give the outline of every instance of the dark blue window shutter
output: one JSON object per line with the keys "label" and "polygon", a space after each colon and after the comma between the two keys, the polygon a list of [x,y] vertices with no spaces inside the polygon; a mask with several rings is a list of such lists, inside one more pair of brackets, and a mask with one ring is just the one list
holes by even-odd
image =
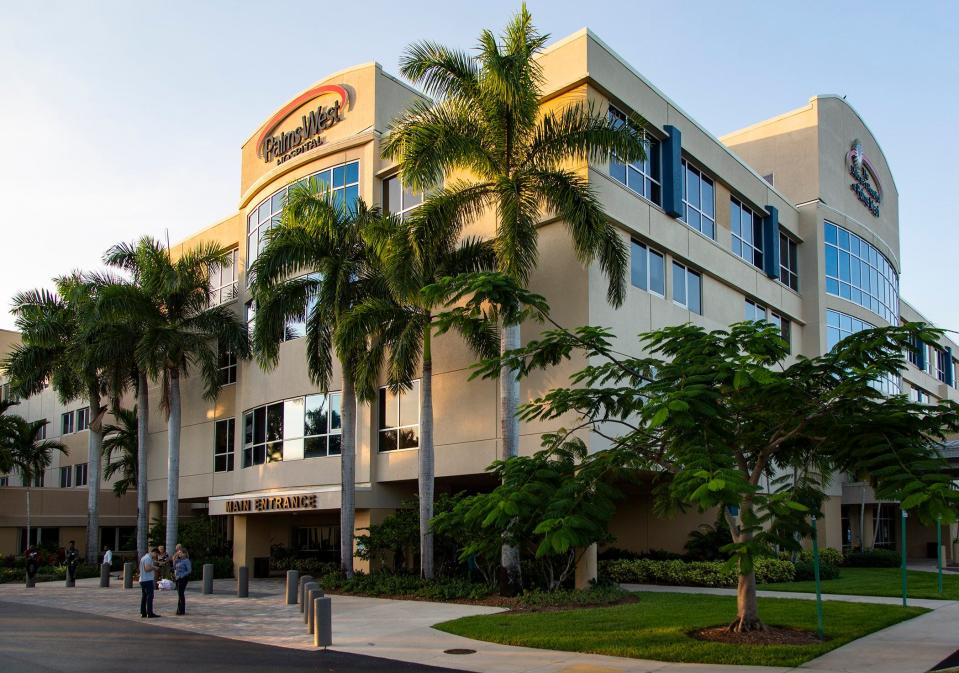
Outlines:
{"label": "dark blue window shutter", "polygon": [[778,208],[771,206],[766,206],[767,214],[763,219],[763,251],[764,271],[769,278],[778,278],[780,270],[780,254]]}
{"label": "dark blue window shutter", "polygon": [[917,354],[917,367],[921,370],[925,371],[927,367],[927,357],[928,349],[926,345],[922,340],[917,338],[914,346]]}
{"label": "dark blue window shutter", "polygon": [[945,366],[945,384],[952,386],[953,384],[953,368],[952,351],[951,347],[947,346],[945,348],[946,359]]}
{"label": "dark blue window shutter", "polygon": [[670,124],[664,127],[668,137],[662,144],[662,181],[663,207],[666,213],[673,217],[681,217],[683,213],[682,188],[683,182],[681,152],[681,131]]}

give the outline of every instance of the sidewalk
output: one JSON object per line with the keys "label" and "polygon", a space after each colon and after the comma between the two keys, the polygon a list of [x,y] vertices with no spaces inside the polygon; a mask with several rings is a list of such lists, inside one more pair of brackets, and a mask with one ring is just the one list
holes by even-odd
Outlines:
{"label": "sidewalk", "polygon": [[[432,629],[433,624],[463,616],[496,613],[500,609],[484,606],[333,596],[333,649],[412,662],[486,673],[771,673],[806,670],[822,673],[922,673],[959,647],[955,633],[959,617],[959,602],[944,602],[928,615],[897,625],[840,648],[797,669],[672,663],[506,646],[471,640]],[[165,618],[141,622],[151,625],[305,650],[314,650],[297,606],[282,604],[282,580],[251,580],[249,599],[236,598],[233,580],[216,580],[214,595],[202,596],[197,582],[188,589],[186,617],[174,617],[176,592],[157,592],[156,609]],[[125,590],[115,581],[109,589],[98,588],[98,579],[78,580],[76,589],[66,589],[61,582],[39,583],[34,590],[11,584],[0,585],[0,600],[139,620],[139,589]],[[713,593],[674,587],[641,587],[649,591],[662,590]],[[476,651],[466,655],[445,654],[444,650],[458,648]],[[798,593],[787,597],[806,597]]]}

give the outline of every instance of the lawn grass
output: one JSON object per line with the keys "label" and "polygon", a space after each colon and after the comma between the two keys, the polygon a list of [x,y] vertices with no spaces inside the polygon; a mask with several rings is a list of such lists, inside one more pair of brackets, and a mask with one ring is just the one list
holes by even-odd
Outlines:
{"label": "lawn grass", "polygon": [[[822,592],[832,594],[901,597],[901,570],[897,568],[854,568],[842,567],[840,571],[840,578],[822,581]],[[907,571],[908,596],[912,598],[959,600],[959,575],[944,573],[942,595],[937,592],[937,573],[917,571]],[[798,581],[785,583],[765,584],[758,588],[762,589],[796,592],[815,592],[815,581]]]}
{"label": "lawn grass", "polygon": [[[778,645],[752,646],[700,641],[687,635],[689,631],[729,623],[736,614],[736,597],[689,594],[639,592],[639,603],[610,607],[539,613],[505,613],[467,617],[435,625],[438,630],[475,639],[511,645],[667,661],[739,665],[796,666],[864,635],[926,612],[920,608],[835,602],[824,602],[827,642],[798,646]],[[816,630],[815,601],[789,599],[760,599],[760,617],[770,625]]]}

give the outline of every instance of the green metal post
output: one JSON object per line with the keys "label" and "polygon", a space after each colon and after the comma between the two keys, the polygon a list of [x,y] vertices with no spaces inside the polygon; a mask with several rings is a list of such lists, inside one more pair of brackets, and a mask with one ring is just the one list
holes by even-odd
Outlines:
{"label": "green metal post", "polygon": [[942,550],[941,518],[941,515],[937,517],[937,545],[936,549],[937,557],[937,590],[940,595],[943,591]]}
{"label": "green metal post", "polygon": [[907,607],[907,562],[906,539],[906,531],[908,514],[906,510],[901,510],[901,573],[902,595],[902,603],[903,607]]}
{"label": "green metal post", "polygon": [[814,573],[816,592],[817,626],[817,635],[820,640],[824,640],[824,622],[821,592],[820,561],[817,527],[817,520],[815,514],[811,518]]}

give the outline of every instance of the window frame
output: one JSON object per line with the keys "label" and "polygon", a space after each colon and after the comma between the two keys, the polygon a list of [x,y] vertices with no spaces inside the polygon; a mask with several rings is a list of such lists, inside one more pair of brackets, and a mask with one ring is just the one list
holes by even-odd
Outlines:
{"label": "window frame", "polygon": [[[899,274],[886,256],[876,247],[850,230],[824,219],[822,229],[823,233],[824,263],[823,276],[825,281],[824,290],[827,295],[846,300],[871,312],[891,325],[898,325],[900,316]],[[845,268],[849,278],[843,278]]]}
{"label": "window frame", "polygon": [[61,413],[61,435],[73,434],[74,430],[74,412],[72,411]]}
{"label": "window frame", "polygon": [[61,466],[59,469],[59,488],[71,488],[72,486],[73,466]]}
{"label": "window frame", "polygon": [[[416,379],[410,382],[413,388],[401,390],[399,394],[393,395],[385,385],[378,390],[377,409],[377,453],[394,453],[401,451],[418,450],[420,446],[420,426],[421,422],[420,405],[422,391],[420,387],[420,379]],[[403,423],[404,408],[403,399],[412,396],[414,388],[416,392],[415,406],[416,424]],[[395,413],[397,425],[386,425],[386,414],[383,412],[391,394],[396,405]],[[402,431],[414,428],[416,432],[416,446],[402,446]],[[383,436],[389,433],[395,433],[395,443],[393,448],[384,448]]]}
{"label": "window frame", "polygon": [[[210,306],[217,306],[234,301],[239,297],[238,266],[239,258],[238,245],[228,251],[232,261],[229,265],[219,265],[215,270],[211,269],[210,274]],[[232,280],[224,280],[224,272],[228,268],[232,276]],[[216,280],[212,277],[216,274]]]}
{"label": "window frame", "polygon": [[[410,190],[402,183],[399,173],[394,173],[390,175],[382,178],[381,185],[381,201],[383,213],[394,215],[401,219],[405,219],[406,215],[422,205],[426,196],[422,193],[418,194],[419,201],[410,205],[406,203],[407,197],[413,198],[417,198],[417,193]],[[389,182],[396,181],[399,186],[400,209],[396,210],[390,210],[391,200],[389,197]]]}
{"label": "window frame", "polygon": [[76,410],[75,432],[80,432],[88,429],[90,421],[89,416],[89,407],[81,407]]}
{"label": "window frame", "polygon": [[[704,315],[703,304],[703,273],[694,270],[686,265],[673,259],[672,262],[672,299],[673,303],[699,315]],[[690,276],[696,277],[698,284],[698,291],[699,303],[698,310],[690,305],[689,280]],[[677,300],[677,270],[681,270],[683,282],[683,301]]]}
{"label": "window frame", "polygon": [[[658,250],[636,239],[631,239],[630,248],[630,282],[632,286],[663,299],[666,299],[666,255]],[[662,274],[661,278],[662,292],[652,288],[652,265],[649,260],[651,256],[657,257],[661,264]],[[641,250],[644,258],[645,276],[643,280],[645,286],[637,284],[635,280],[637,276],[637,249]]]}
{"label": "window frame", "polygon": [[[236,417],[228,417],[230,418],[217,419],[214,424],[213,459],[213,473],[219,473],[231,472],[235,470],[235,461]],[[220,430],[225,427],[224,433],[225,441],[224,451],[221,451],[220,440]],[[223,466],[221,469],[217,466],[222,462]]]}
{"label": "window frame", "polygon": [[[614,153],[610,156],[609,165],[609,176],[614,180],[645,200],[662,209],[662,162],[661,141],[655,137],[644,127],[643,132],[646,159],[641,162],[626,163],[619,160]],[[617,120],[622,124],[628,124],[628,116],[613,105],[609,105],[607,113],[608,118]],[[637,190],[630,179],[630,168],[639,175],[638,179],[642,184],[642,190]],[[621,166],[623,175],[621,180],[614,172],[614,166]]]}
{"label": "window frame", "polygon": [[[679,219],[692,229],[712,240],[716,240],[716,188],[714,179],[684,157],[681,162],[682,168],[682,192],[683,212]],[[697,174],[699,181],[699,205],[694,205],[689,199],[689,176],[691,172]],[[704,209],[703,186],[704,182],[711,186],[712,195],[711,199],[712,207],[712,215],[707,215]],[[700,226],[695,226],[689,222],[688,213],[689,209],[695,210],[699,215]],[[706,233],[702,224],[704,220],[711,222],[711,233]]]}
{"label": "window frame", "polygon": [[218,342],[217,347],[219,387],[223,387],[236,384],[237,379],[237,374],[238,366],[236,354],[230,348],[225,348]]}
{"label": "window frame", "polygon": [[[758,211],[746,205],[744,201],[735,196],[730,196],[730,217],[731,247],[733,254],[761,271],[764,267],[765,252],[764,245],[765,234],[763,224],[763,218]],[[750,215],[751,230],[749,241],[743,236],[743,216],[746,212]],[[738,217],[733,217],[738,208]],[[738,226],[733,222],[738,220]]]}
{"label": "window frame", "polygon": [[[241,416],[240,469],[276,462],[314,458],[340,456],[342,441],[342,390],[333,390],[287,398],[246,409]],[[306,412],[308,398],[324,397],[326,413],[326,433],[306,434]],[[326,436],[327,454],[313,453],[307,456],[306,449],[307,440]],[[270,409],[277,410],[282,414],[277,438],[269,437]],[[287,418],[287,408],[293,410],[298,401],[302,404],[303,417],[299,424],[292,418]],[[264,426],[262,441],[257,441],[258,428],[257,415],[262,415]],[[250,417],[252,425],[249,433],[253,441],[247,442],[247,417]],[[335,414],[330,413],[334,398],[337,403],[337,410]],[[340,450],[331,453],[329,448],[335,443]],[[332,428],[334,415],[336,419],[337,428]],[[336,437],[338,441],[332,442],[331,437]]]}
{"label": "window frame", "polygon": [[85,463],[78,463],[74,465],[74,486],[79,487],[88,486],[88,464],[84,462]]}
{"label": "window frame", "polygon": [[799,244],[790,236],[780,230],[779,234],[780,238],[780,259],[779,280],[781,284],[796,292],[799,292],[799,269],[798,250]]}

